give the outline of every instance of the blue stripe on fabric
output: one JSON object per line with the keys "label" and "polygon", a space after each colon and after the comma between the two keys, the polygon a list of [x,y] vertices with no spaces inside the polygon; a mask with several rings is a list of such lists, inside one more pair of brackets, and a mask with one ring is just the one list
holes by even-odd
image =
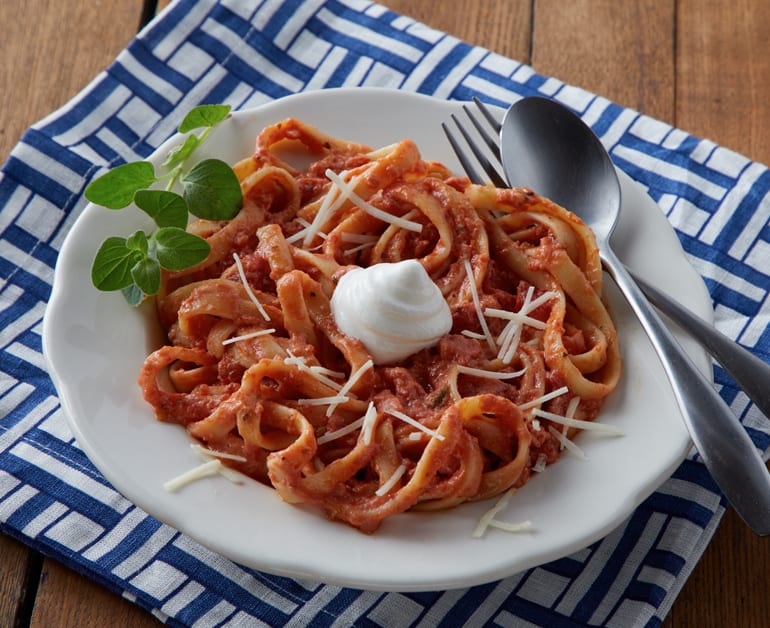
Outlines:
{"label": "blue stripe on fabric", "polygon": [[35,191],[40,196],[59,208],[65,208],[73,195],[73,193],[59,182],[13,155],[11,155],[2,169],[6,175],[12,177],[19,183],[25,187]]}

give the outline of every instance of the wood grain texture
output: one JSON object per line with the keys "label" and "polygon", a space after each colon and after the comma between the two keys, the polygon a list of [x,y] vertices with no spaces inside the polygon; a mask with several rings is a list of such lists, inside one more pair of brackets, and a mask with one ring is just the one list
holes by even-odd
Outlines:
{"label": "wood grain texture", "polygon": [[674,0],[570,0],[536,0],[534,13],[532,65],[538,72],[586,89],[621,104],[660,119],[672,120],[674,111]]}
{"label": "wood grain texture", "polygon": [[505,56],[527,63],[530,62],[532,5],[531,0],[460,0],[434,2],[423,0],[385,0],[382,4],[403,15],[407,15],[436,29],[456,36],[468,43],[485,47]]}
{"label": "wood grain texture", "polygon": [[35,606],[30,623],[30,628],[71,627],[104,627],[113,626],[123,628],[148,628],[160,626],[160,622],[149,613],[127,600],[96,584],[82,575],[70,570],[51,560],[45,562],[41,577]]}
{"label": "wood grain texture", "polygon": [[765,0],[735,0],[731,2],[712,0],[680,0],[677,12],[677,60],[676,121],[680,127],[698,136],[708,138],[765,164],[770,164],[770,3]]}
{"label": "wood grain texture", "polygon": [[[461,0],[453,2],[422,0],[383,0],[386,6],[469,42],[533,65],[537,71],[579,86],[734,149],[756,160],[770,164],[770,4],[765,0]],[[0,162],[26,128],[70,99],[116,56],[134,34],[144,2],[137,0],[0,0]],[[765,626],[770,615],[770,543],[751,534],[730,510],[674,605],[664,626]],[[33,626],[157,626],[156,618],[72,571],[45,560],[31,621]],[[13,626],[29,570],[30,551],[9,538],[0,537],[0,626]]]}
{"label": "wood grain texture", "polygon": [[143,4],[143,0],[92,0],[85,2],[54,0],[1,0],[0,6],[0,139],[0,161],[4,161],[7,154],[28,127],[70,100],[100,71],[104,69],[135,35]]}
{"label": "wood grain texture", "polygon": [[36,584],[32,579],[36,576],[39,568],[40,559],[33,551],[10,537],[0,536],[0,626],[14,627],[25,625],[29,611],[34,603]]}

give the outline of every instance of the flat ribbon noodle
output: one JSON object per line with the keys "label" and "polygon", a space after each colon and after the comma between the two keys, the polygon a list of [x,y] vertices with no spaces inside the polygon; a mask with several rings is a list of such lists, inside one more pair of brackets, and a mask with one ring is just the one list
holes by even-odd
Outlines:
{"label": "flat ribbon noodle", "polygon": [[[287,503],[308,504],[362,531],[372,533],[390,516],[410,510],[438,511],[521,487],[542,464],[557,461],[563,445],[553,432],[569,437],[574,433],[536,410],[592,422],[619,380],[622,366],[617,334],[603,297],[601,264],[593,234],[575,215],[526,189],[500,190],[455,177],[440,163],[423,160],[415,143],[407,139],[379,149],[333,137],[294,118],[266,127],[258,136],[254,154],[233,166],[244,190],[244,208],[231,222],[194,222],[189,229],[205,237],[213,249],[205,262],[183,272],[164,272],[163,289],[156,300],[159,321],[167,334],[167,344],[149,355],[138,377],[142,392],[160,420],[177,423],[210,449],[236,455],[221,462],[272,486]],[[339,330],[329,304],[340,276],[352,268],[417,258],[443,295],[452,313],[452,329],[435,344],[387,367],[374,363],[361,341]],[[330,170],[342,179],[341,188],[326,176]]]}

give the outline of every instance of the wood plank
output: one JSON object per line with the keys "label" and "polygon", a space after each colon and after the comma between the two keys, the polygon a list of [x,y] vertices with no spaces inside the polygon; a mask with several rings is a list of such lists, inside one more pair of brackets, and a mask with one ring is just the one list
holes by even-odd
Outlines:
{"label": "wood plank", "polygon": [[20,626],[26,623],[35,598],[36,580],[40,567],[41,559],[36,553],[17,541],[7,536],[0,536],[0,586],[0,626]]}
{"label": "wood plank", "polygon": [[471,44],[483,46],[503,55],[529,64],[531,41],[531,2],[527,0],[489,0],[481,2],[477,0],[456,0],[452,2],[426,2],[422,0],[385,0],[382,4],[401,14],[407,15],[436,29],[454,35]]}
{"label": "wood plank", "polygon": [[[62,2],[55,0],[2,0],[0,4],[0,143],[0,161],[4,161],[7,155],[27,128],[71,99],[100,71],[104,69],[135,35],[144,5],[143,0],[102,0],[98,2]],[[43,569],[45,595],[36,599],[33,618],[38,618],[38,625],[99,625],[90,621],[64,622],[60,619],[83,609],[111,609],[114,605],[104,602],[104,595],[112,595],[100,587],[81,578],[86,583],[81,590],[72,589],[71,580],[76,575],[46,559]],[[42,561],[40,557],[7,536],[0,539],[0,626],[26,625],[27,619],[17,615],[24,602],[30,565]],[[150,615],[126,602],[122,603],[151,620]],[[113,622],[100,622],[109,626]]]}
{"label": "wood plank", "polygon": [[537,0],[535,4],[532,65],[539,72],[562,80],[659,119],[672,121],[674,117],[674,84],[673,37],[674,3],[655,0],[574,0],[566,3],[561,0]]}
{"label": "wood plank", "polygon": [[[29,126],[67,102],[101,70],[105,68],[136,33],[143,7],[143,0],[105,0],[101,2],[62,2],[58,0],[35,0],[33,9],[28,0],[1,0],[0,5],[0,110],[0,161],[5,161],[6,156]],[[51,33],[62,33],[62,37],[52,37]]]}
{"label": "wood plank", "polygon": [[734,511],[729,509],[702,558],[689,578],[666,619],[664,626],[674,628],[681,626],[765,626],[770,615],[770,600],[768,582],[770,571],[770,551],[767,538],[758,537],[750,532]]}
{"label": "wood plank", "polygon": [[770,99],[767,94],[770,83],[770,4],[765,0],[736,0],[731,2],[680,0],[677,15],[677,100],[676,121],[679,126],[700,137],[709,138],[765,164],[770,164]]}
{"label": "wood plank", "polygon": [[[680,0],[677,7],[676,46],[677,89],[675,121],[676,125],[698,136],[707,138],[765,164],[770,164],[770,100],[767,95],[770,82],[770,56],[766,55],[770,38],[770,5],[764,0],[737,0],[730,2]],[[733,511],[729,510],[675,604],[666,622],[667,626],[755,626],[764,625],[759,619],[770,617],[770,597],[768,593],[768,575],[770,571],[770,546],[767,541],[752,534]]]}
{"label": "wood plank", "polygon": [[138,606],[100,586],[83,576],[53,561],[47,560],[44,565],[33,615],[30,624],[30,628],[47,628],[51,626],[119,626],[123,628],[149,628],[161,625],[157,619]]}

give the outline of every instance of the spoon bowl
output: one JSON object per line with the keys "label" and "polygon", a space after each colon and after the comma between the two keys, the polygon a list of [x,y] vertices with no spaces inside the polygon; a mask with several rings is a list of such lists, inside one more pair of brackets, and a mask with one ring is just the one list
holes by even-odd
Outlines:
{"label": "spoon bowl", "polygon": [[565,107],[549,99],[538,97],[521,99],[509,108],[503,119],[501,130],[501,159],[509,185],[513,187],[528,187],[578,215],[592,228],[597,240],[608,238],[616,226],[621,206],[621,189],[616,172],[609,156],[598,138],[582,120]]}
{"label": "spoon bowl", "polygon": [[610,157],[594,133],[579,117],[557,102],[541,97],[530,97],[514,103],[505,114],[500,131],[501,162],[510,185],[530,188],[576,214],[593,230],[605,270],[611,275],[631,306],[651,341],[667,374],[683,418],[695,445],[710,473],[726,497],[750,528],[759,535],[770,535],[770,474],[746,431],[713,386],[701,373],[673,336],[610,246],[610,237],[620,214],[621,196],[619,181]]}

